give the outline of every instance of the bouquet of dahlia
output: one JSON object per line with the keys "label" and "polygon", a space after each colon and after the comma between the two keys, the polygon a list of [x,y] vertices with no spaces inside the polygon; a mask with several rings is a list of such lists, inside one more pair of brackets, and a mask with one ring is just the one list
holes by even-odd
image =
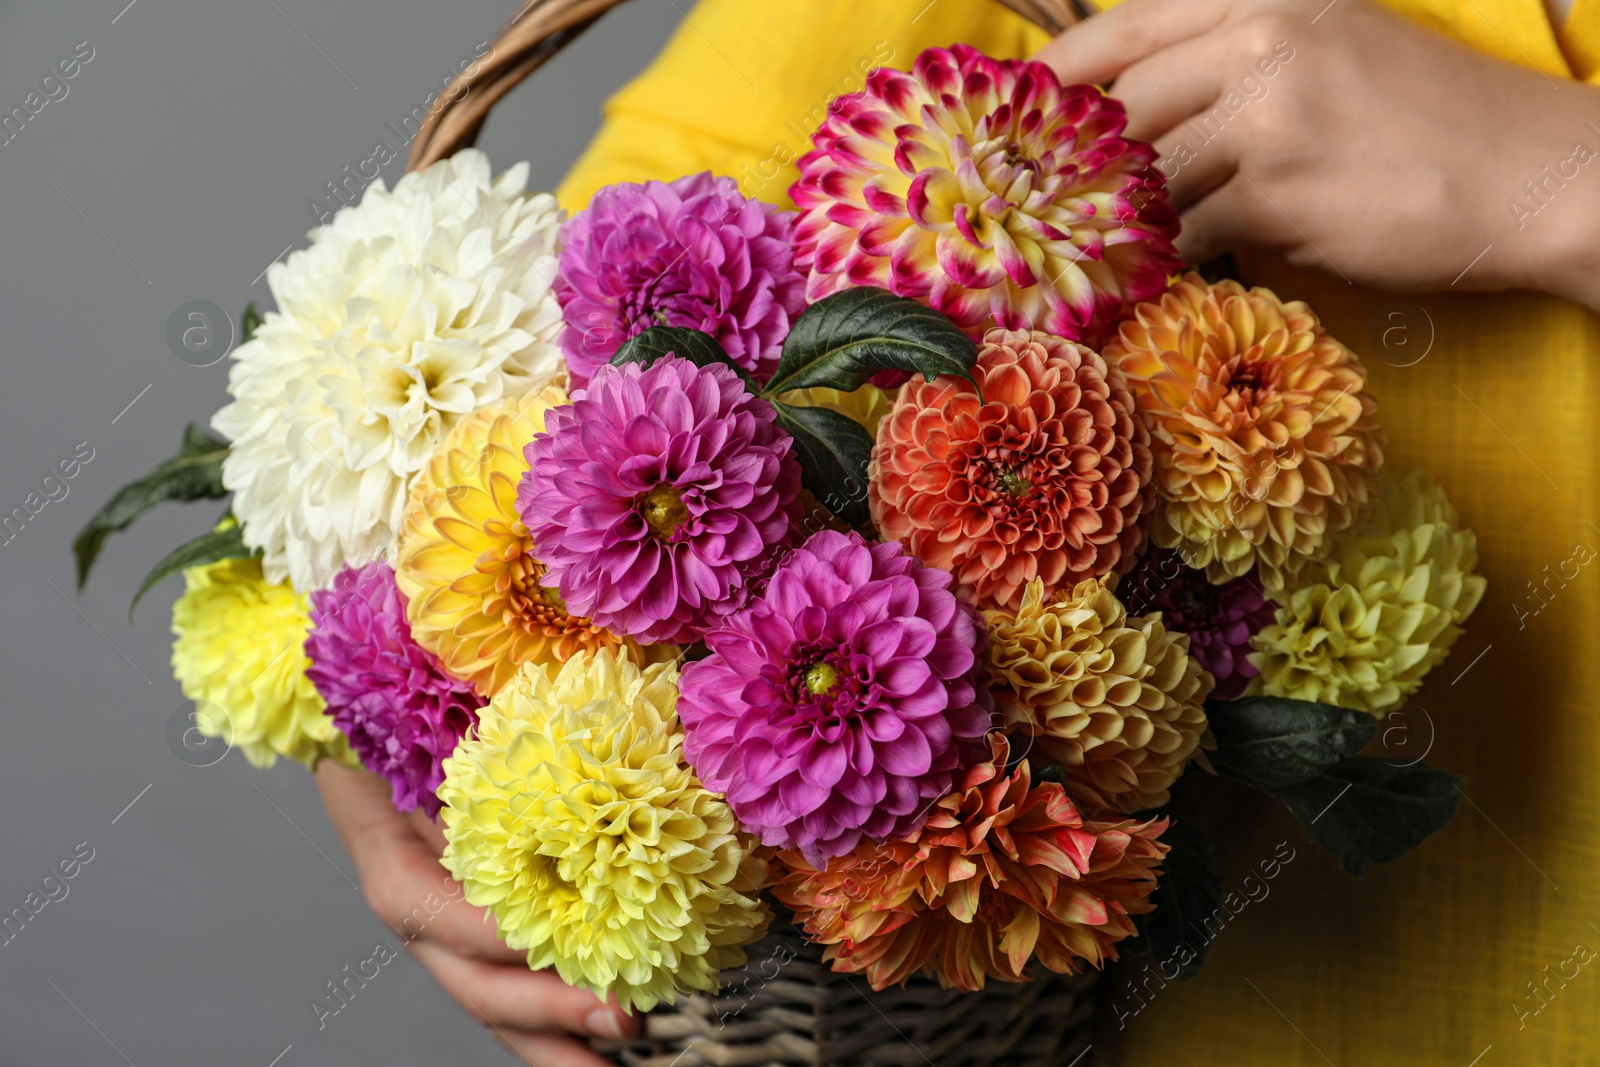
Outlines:
{"label": "bouquet of dahlia", "polygon": [[608,187],[574,218],[472,149],[367,193],[267,275],[278,309],[247,316],[224,407],[172,459],[118,494],[75,541],[81,582],[107,535],[159,500],[232,497],[224,521],[158,563],[144,587],[181,571],[172,665],[201,726],[257,762],[332,759],[385,776],[397,807],[443,818],[446,866],[529,962],[640,1010],[716,984],[772,922],[790,922],[878,989],[926,972],[956,989],[1102,965],[1132,946],[1187,974],[1203,955],[1182,927],[1223,905],[1210,847],[1168,801],[1189,766],[1238,778],[1283,801],[1354,875],[1416,846],[1454,813],[1456,780],[1424,765],[1357,755],[1448,652],[1483,593],[1473,537],[1426,474],[1391,475],[1363,364],[1303,303],[1185,271],[1153,148],[1123,138],[1124,110],[1095,86],[1065,86],[1041,63],[996,61],[961,46],[924,52],[909,72],[882,68],[829,109],[784,212],[709,174]]}

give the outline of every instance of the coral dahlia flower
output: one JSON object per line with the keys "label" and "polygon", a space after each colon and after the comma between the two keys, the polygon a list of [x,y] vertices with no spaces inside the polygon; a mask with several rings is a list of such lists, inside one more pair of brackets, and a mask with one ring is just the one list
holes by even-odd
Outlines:
{"label": "coral dahlia flower", "polygon": [[1256,568],[1267,592],[1282,589],[1302,566],[1327,555],[1336,537],[1356,524],[1375,495],[1385,439],[1374,417],[1376,402],[1366,390],[1367,373],[1355,353],[1327,334],[1305,302],[1283,302],[1268,289],[1246,289],[1232,279],[1210,284],[1190,273],[1158,299],[1140,304],[1103,351],[1106,359],[1120,367],[1151,430],[1159,504],[1151,536],[1159,546],[1179,549],[1185,561],[1219,584]]}
{"label": "coral dahlia flower", "polygon": [[932,803],[949,790],[992,724],[986,696],[974,684],[983,633],[974,614],[951,593],[948,573],[924,566],[895,543],[868,543],[857,534],[822,531],[812,536],[774,572],[760,599],[705,636],[711,656],[685,666],[679,711],[686,728],[685,751],[707,787],[724,793],[743,825],[770,845],[797,849],[818,862],[847,851],[862,840],[904,835],[922,823]]}
{"label": "coral dahlia flower", "polygon": [[436,451],[411,491],[395,562],[396,581],[407,600],[407,616],[416,641],[439,658],[451,674],[470,682],[486,699],[493,696],[526,662],[562,662],[582,650],[619,649],[623,639],[569,610],[549,579],[517,507],[518,484],[526,465],[521,450],[545,426],[546,413],[567,403],[565,393],[553,387],[481,412],[459,423]]}
{"label": "coral dahlia flower", "polygon": [[1168,848],[1158,840],[1168,821],[1097,821],[1085,817],[1058,784],[1031,785],[1027,760],[1007,772],[1008,745],[998,734],[993,739],[993,759],[970,768],[953,793],[940,800],[923,828],[907,839],[864,845],[818,869],[791,852],[781,855],[790,872],[775,884],[774,893],[794,911],[809,937],[827,946],[826,955],[837,972],[866,974],[875,990],[902,983],[925,967],[945,986],[969,992],[983,988],[987,978],[1022,981],[1032,960],[1057,973],[1071,973],[1118,958],[1117,942],[1135,932],[1131,917],[1154,909],[1148,900]]}
{"label": "coral dahlia flower", "polygon": [[806,296],[813,301],[850,286],[877,286],[924,302],[949,316],[976,337],[994,324],[1037,329],[1072,339],[1093,339],[1125,305],[1157,295],[1181,265],[1172,245],[1178,228],[1151,145],[1123,139],[1124,107],[1092,85],[1064,86],[1044,63],[989,58],[966,45],[923,51],[910,72],[882,68],[869,74],[866,90],[838,98],[814,138],[815,148],[799,160],[800,179],[789,192],[802,213],[795,233],[797,264],[810,271]]}
{"label": "coral dahlia flower", "polygon": [[1088,348],[1044,334],[996,329],[987,334],[972,374],[982,388],[982,403],[967,381],[949,376],[907,383],[880,428],[869,471],[869,501],[874,521],[885,538],[900,540],[920,559],[954,573],[961,593],[981,607],[1017,607],[1027,582],[1041,580],[1047,593],[1130,566],[1143,533],[1139,517],[1153,501],[1147,485],[1151,465],[1147,430],[1134,418],[1134,403],[1119,374]]}
{"label": "coral dahlia flower", "polygon": [[771,405],[749,394],[735,370],[722,364],[701,367],[671,354],[648,366],[602,367],[574,403],[548,412],[546,429],[524,449],[528,465],[517,496],[519,509],[549,568],[549,579],[572,610],[615,632],[649,643],[689,641],[746,601],[751,583],[766,575],[779,551],[792,543],[799,521],[799,469],[791,438],[777,427]]}

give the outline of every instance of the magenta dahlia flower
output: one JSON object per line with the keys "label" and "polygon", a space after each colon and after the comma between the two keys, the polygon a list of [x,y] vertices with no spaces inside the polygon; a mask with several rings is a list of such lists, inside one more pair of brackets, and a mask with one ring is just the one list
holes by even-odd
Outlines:
{"label": "magenta dahlia flower", "polygon": [[749,394],[734,369],[721,364],[701,367],[673,355],[649,365],[601,366],[581,397],[546,414],[546,429],[524,449],[529,465],[519,488],[518,507],[546,568],[545,585],[555,585],[569,612],[613,632],[649,643],[691,641],[720,617],[743,606],[751,583],[762,577],[798,530],[800,473],[789,436],[776,427],[771,405]]}
{"label": "magenta dahlia flower", "polygon": [[925,302],[979,338],[991,326],[1038,330],[1070,340],[1096,340],[1124,306],[1162,293],[1168,273],[1182,269],[1172,241],[1179,229],[1150,145],[1121,138],[1127,117],[1121,104],[1090,85],[1063,86],[1050,68],[1038,62],[991,59],[965,45],[923,51],[910,73],[882,68],[869,74],[866,90],[837,99],[799,164],[801,177],[790,192],[802,215],[795,234],[797,264],[808,271],[807,296],[814,301],[849,286],[876,286]]}
{"label": "magenta dahlia flower", "polygon": [[792,240],[794,215],[741,195],[732,179],[701,173],[671,182],[622,183],[599,190],[587,208],[566,225],[556,290],[566,325],[562,339],[574,391],[585,386],[598,367],[607,363],[624,342],[654,324],[694,328],[714,336],[731,358],[761,382],[770,376],[793,319],[806,307],[804,274],[795,267]]}
{"label": "magenta dahlia flower", "polygon": [[1251,638],[1275,618],[1275,606],[1263,595],[1253,572],[1219,585],[1211,584],[1204,571],[1186,567],[1177,551],[1152,547],[1117,585],[1116,594],[1132,617],[1161,611],[1166,629],[1190,635],[1190,653],[1217,681],[1211,697],[1222,700],[1234,700],[1244,696],[1259,671],[1246,658],[1251,650]]}
{"label": "magenta dahlia flower", "polygon": [[441,810],[435,791],[443,780],[442,761],[452,754],[458,741],[477,720],[477,711],[484,703],[470,685],[447,674],[436,658],[413,640],[405,612],[405,601],[388,563],[379,560],[357,569],[347,567],[336,575],[332,588],[311,593],[313,627],[304,646],[312,663],[306,672],[327,704],[330,715],[367,768],[391,781],[395,807],[402,812],[419,807],[432,818]]}
{"label": "magenta dahlia flower", "polygon": [[950,573],[924,565],[897,543],[867,543],[859,534],[822,531],[812,536],[774,572],[760,599],[705,636],[711,655],[684,667],[678,711],[685,728],[685,752],[706,787],[723,792],[743,825],[770,845],[798,849],[817,867],[868,839],[881,840],[907,835],[921,826],[935,802],[951,791],[963,767],[986,758],[982,741],[993,722],[987,694],[974,683],[984,638],[980,620],[951,590]]}

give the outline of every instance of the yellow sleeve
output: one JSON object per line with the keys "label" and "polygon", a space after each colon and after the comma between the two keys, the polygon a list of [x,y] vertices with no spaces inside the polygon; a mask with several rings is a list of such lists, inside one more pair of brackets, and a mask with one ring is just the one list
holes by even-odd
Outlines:
{"label": "yellow sleeve", "polygon": [[1049,37],[993,0],[808,0],[784,3],[771,0],[698,0],[654,64],[607,102],[605,125],[557,191],[569,211],[583,207],[598,188],[619,181],[665,180],[706,170],[736,178],[745,194],[788,207],[788,187],[797,177],[794,163],[809,147],[809,135],[834,97],[861,89],[865,73],[878,66],[907,67],[922,48],[965,42],[991,55],[1017,57],[1032,54]]}

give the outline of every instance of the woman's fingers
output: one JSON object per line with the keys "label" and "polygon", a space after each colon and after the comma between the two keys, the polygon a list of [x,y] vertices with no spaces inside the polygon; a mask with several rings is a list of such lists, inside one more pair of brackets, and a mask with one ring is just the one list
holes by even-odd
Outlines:
{"label": "woman's fingers", "polygon": [[1154,142],[1158,153],[1157,168],[1166,179],[1169,201],[1177,211],[1183,212],[1228,182],[1238,170],[1238,137],[1230,139],[1214,128],[1211,116],[1202,114],[1188,119]]}
{"label": "woman's fingers", "polygon": [[1281,234],[1281,219],[1241,175],[1231,179],[1182,214],[1182,230],[1176,242],[1178,253],[1189,263],[1199,264],[1224,253],[1247,247],[1285,247],[1293,237]]}
{"label": "woman's fingers", "polygon": [[449,993],[476,1018],[490,1026],[528,1031],[556,1031],[585,1036],[616,1038],[632,1034],[637,1028],[637,1020],[623,1013],[617,1006],[605,1003],[586,990],[568,986],[555,972],[527,970],[526,966],[503,965],[460,957],[435,944],[418,940],[410,949]]}
{"label": "woman's fingers", "polygon": [[1118,76],[1110,88],[1110,95],[1122,101],[1130,117],[1124,135],[1135,140],[1154,141],[1192,116],[1208,112],[1223,97],[1232,43],[1225,33],[1213,32],[1175,44],[1158,52]]}
{"label": "woman's fingers", "polygon": [[495,1028],[494,1033],[498,1041],[531,1067],[616,1067],[612,1062],[594,1053],[580,1040],[557,1035],[532,1033],[506,1028]]}
{"label": "woman's fingers", "polygon": [[1177,42],[1206,33],[1224,20],[1235,0],[1129,0],[1079,23],[1055,38],[1035,58],[1049,64],[1067,83],[1108,84],[1127,69],[1136,73],[1142,61]]}
{"label": "woman's fingers", "polygon": [[368,906],[405,942],[426,938],[437,941],[459,954],[508,963],[521,963],[525,955],[501,943],[491,917],[462,899],[462,888],[438,862],[438,849],[419,835],[411,819],[393,809],[388,784],[379,776],[351,770],[323,761],[316,773],[328,812],[356,865]]}

